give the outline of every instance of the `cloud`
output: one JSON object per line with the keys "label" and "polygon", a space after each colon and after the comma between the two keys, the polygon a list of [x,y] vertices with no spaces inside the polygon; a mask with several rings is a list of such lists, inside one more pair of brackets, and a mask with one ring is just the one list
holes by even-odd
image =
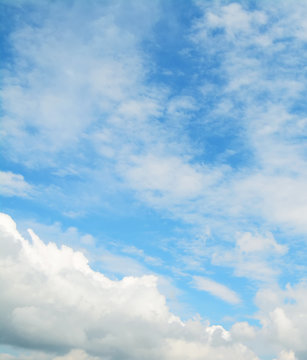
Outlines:
{"label": "cloud", "polygon": [[121,255],[115,255],[104,249],[101,256],[99,256],[99,261],[101,269],[109,273],[117,274],[122,275],[126,275],[139,276],[143,274],[148,274],[152,272],[137,261],[130,257]]}
{"label": "cloud", "polygon": [[252,326],[247,322],[238,322],[234,324],[231,329],[231,333],[234,338],[245,339],[251,339],[255,338],[256,334],[256,331],[254,327]]}
{"label": "cloud", "polygon": [[234,267],[234,274],[237,276],[241,276],[260,281],[269,282],[275,280],[280,271],[279,259],[288,252],[288,247],[277,243],[274,237],[270,232],[263,235],[247,232],[245,233],[238,233],[236,238],[235,245],[232,249],[229,249],[221,247],[213,248],[212,259],[212,263],[216,265],[229,266]]}
{"label": "cloud", "polygon": [[[201,60],[203,56],[218,57],[215,70],[224,80],[220,83],[210,82],[210,68],[207,75],[199,73],[195,92],[185,88],[185,95],[172,95],[177,91],[165,85],[159,87],[147,77],[153,67],[142,45],[144,38],[151,37],[154,24],[161,18],[160,2],[144,6],[139,1],[127,7],[123,1],[116,6],[106,2],[102,5],[94,1],[92,9],[76,1],[71,9],[59,2],[35,6],[35,14],[44,13],[37,28],[30,24],[13,29],[10,39],[15,60],[13,72],[7,69],[2,94],[5,117],[2,127],[9,156],[27,166],[53,167],[52,174],[75,177],[68,189],[56,187],[46,189],[47,204],[53,203],[69,216],[85,212],[83,207],[100,207],[109,190],[131,192],[149,206],[183,221],[202,227],[206,225],[216,229],[222,225],[233,223],[230,231],[237,232],[242,218],[251,223],[256,216],[271,224],[297,231],[306,231],[304,180],[306,176],[306,162],[303,158],[305,143],[298,141],[305,131],[305,119],[292,111],[306,86],[298,80],[292,66],[290,57],[280,41],[288,28],[297,43],[298,53],[305,40],[302,36],[303,18],[298,10],[291,9],[289,18],[285,17],[287,5],[282,4],[276,9],[267,5],[256,11],[234,2],[225,6],[197,3],[204,15],[195,21],[191,34],[191,45]],[[234,149],[227,148],[219,154],[223,164],[210,158],[210,134],[221,137],[226,134],[241,146]],[[139,14],[151,14],[149,24],[141,21],[139,29],[124,20],[123,14],[140,19]],[[242,160],[239,167],[232,164],[232,156]],[[272,72],[272,61],[278,59],[275,64],[281,71]],[[195,141],[189,133],[200,134],[204,137]],[[264,43],[271,44],[270,51],[263,52]],[[222,120],[230,115],[233,120],[228,125]],[[291,18],[297,19],[299,27],[291,25]],[[84,24],[81,35],[76,23]],[[95,159],[95,169],[91,168],[90,158]],[[204,82],[211,90],[204,93]],[[302,13],[306,13],[302,4],[298,7]],[[202,141],[205,149],[198,149]],[[242,161],[248,155],[249,162]],[[278,10],[282,16],[275,16]]]}
{"label": "cloud", "polygon": [[53,359],[55,360],[98,360],[102,359],[100,357],[96,357],[90,356],[84,351],[82,350],[76,349],[69,352],[69,353],[63,356],[58,356]]}
{"label": "cloud", "polygon": [[263,325],[262,332],[263,337],[267,337],[273,342],[277,343],[282,348],[290,349],[297,353],[298,357],[302,358],[306,357],[307,349],[304,339],[304,335],[307,329],[305,320],[306,314],[306,306],[304,301],[307,291],[306,282],[302,281],[292,287],[289,283],[284,290],[277,288],[275,290],[267,288],[261,289],[257,293],[255,301],[259,309],[257,317]]}
{"label": "cloud", "polygon": [[193,97],[185,96],[178,96],[171,99],[170,99],[167,110],[168,114],[174,117],[178,117],[181,121],[184,121],[184,117],[188,115],[190,111],[191,112],[195,111],[198,107],[195,102],[195,100]]}
{"label": "cloud", "polygon": [[[57,185],[47,186],[39,201],[72,217],[85,213],[84,208],[91,209],[114,203],[112,196],[127,197],[131,206],[131,194],[148,206],[188,227],[186,239],[172,238],[172,250],[177,263],[191,269],[200,268],[211,259],[213,265],[233,267],[233,275],[272,284],[281,275],[287,251],[293,260],[301,250],[296,247],[297,235],[305,235],[307,231],[306,156],[306,118],[304,114],[306,83],[296,74],[304,74],[307,8],[305,3],[280,2],[277,6],[262,2],[252,9],[250,4],[197,2],[201,13],[190,30],[190,51],[185,51],[186,70],[183,83],[190,83],[184,89],[165,84],[159,86],[152,80],[159,71],[154,54],[146,52],[147,40],[156,41],[154,27],[161,19],[160,1],[144,5],[140,2],[91,2],[91,7],[80,1],[65,3],[55,1],[31,6],[31,16],[14,28],[8,39],[13,63],[5,69],[1,92],[4,117],[1,129],[7,156],[13,161],[56,177]],[[67,247],[60,248],[40,242],[32,232],[33,243],[21,240],[11,227],[18,241],[3,242],[4,253],[12,260],[12,273],[26,301],[20,304],[12,298],[6,304],[10,318],[3,322],[9,326],[5,340],[21,346],[42,347],[58,353],[54,356],[97,356],[123,357],[117,346],[121,340],[131,357],[185,357],[185,348],[199,356],[215,358],[231,351],[212,348],[207,330],[203,345],[193,332],[194,325],[173,325],[180,335],[172,333],[168,321],[169,311],[162,306],[163,298],[156,287],[154,278],[137,276],[145,270],[127,257],[104,253],[105,269],[124,273],[129,266],[136,289],[103,277],[118,293],[110,293],[110,306],[104,305],[106,290],[96,280],[100,275],[89,268],[83,255]],[[292,306],[273,294],[257,294],[263,327],[260,332],[242,323],[232,328],[235,336],[251,340],[267,336],[285,356],[303,357],[305,352],[300,333],[305,331],[298,315],[307,313],[296,292]],[[166,315],[156,328],[148,318],[144,323],[129,318],[122,306],[119,311],[121,318],[115,316],[116,298],[126,299],[128,292],[143,293],[145,301],[149,298],[158,299],[151,312]],[[20,174],[1,173],[6,195],[30,196],[32,188]],[[239,303],[239,296],[223,285],[202,277],[203,289],[233,304]],[[79,242],[81,236],[75,228],[70,228],[63,236],[64,240],[75,239]],[[131,340],[124,336],[130,319],[137,330]],[[136,355],[138,339],[144,332],[146,346]],[[110,309],[110,318],[97,308],[101,296],[103,305]],[[242,346],[230,344],[233,354],[244,353]],[[102,325],[91,318],[86,306],[91,307]],[[224,341],[220,329],[213,330],[219,341]],[[262,304],[261,297],[268,303],[274,298],[270,310]],[[48,320],[47,333],[42,332],[44,317]],[[62,231],[54,224],[54,238]],[[11,286],[4,281],[8,293],[2,296],[10,296]],[[92,299],[84,299],[80,294],[91,293]],[[61,296],[68,288],[74,296]],[[298,336],[292,342],[288,338],[291,332]],[[97,332],[111,334],[102,338],[96,336]],[[37,299],[28,300],[31,293],[38,294]],[[22,330],[25,326],[29,329],[28,339]],[[53,235],[48,234],[45,239],[53,242]],[[144,328],[153,332],[156,336],[150,337]],[[123,331],[116,335],[115,324]],[[66,264],[57,267],[58,258]],[[183,28],[185,40],[188,29]],[[17,253],[21,260],[18,266]]]}
{"label": "cloud", "polygon": [[199,6],[203,13],[203,17],[197,19],[191,37],[199,51],[200,56],[219,59],[219,64],[215,69],[219,75],[219,81],[209,84],[205,77],[200,77],[199,81],[211,86],[211,92],[204,92],[203,101],[212,101],[216,98],[221,98],[209,110],[212,120],[207,116],[204,120],[208,122],[219,132],[226,126],[223,121],[223,116],[232,118],[232,128],[238,130],[231,135],[242,143],[236,155],[242,156],[242,163],[231,173],[227,173],[227,190],[220,186],[212,188],[216,193],[226,195],[221,203],[216,204],[220,210],[223,206],[234,215],[249,218],[259,217],[282,228],[291,227],[292,231],[306,232],[305,204],[306,200],[302,187],[306,173],[306,160],[303,154],[306,152],[306,144],[301,137],[306,128],[298,125],[304,123],[304,114],[298,109],[307,87],[296,75],[298,65],[304,71],[300,64],[300,58],[303,54],[306,39],[301,36],[304,21],[303,16],[307,11],[306,4],[301,3],[296,7],[291,6],[289,2],[281,2],[276,8],[267,3],[262,3],[256,9],[252,9],[246,4],[233,3],[226,5],[215,4],[211,6],[198,2]]}
{"label": "cloud", "polygon": [[274,360],[297,360],[297,359],[293,351],[288,351],[282,350],[277,359]]}
{"label": "cloud", "polygon": [[149,200],[158,200],[158,202],[165,199],[167,203],[174,202],[180,202],[183,200],[196,197],[201,193],[205,180],[202,174],[190,165],[184,162],[178,157],[169,157],[167,158],[150,155],[143,157],[137,157],[131,167],[125,170],[126,176],[131,184],[131,186],[136,188],[137,190],[145,193],[145,197]]}
{"label": "cloud", "polygon": [[104,242],[98,242],[97,239],[88,233],[82,233],[75,227],[71,226],[65,229],[58,221],[49,225],[43,224],[33,220],[24,220],[19,222],[19,226],[24,234],[26,228],[33,228],[40,238],[43,238],[45,242],[54,242],[58,246],[65,245],[81,251],[86,254],[89,260],[96,263],[99,268],[112,276],[116,275],[125,276],[129,275],[136,276],[152,273],[153,272],[140,263],[139,259],[146,264],[156,266],[162,266],[162,261],[158,258],[154,258],[145,254],[144,251],[133,246],[126,246],[109,239],[104,239]]}
{"label": "cloud", "polygon": [[9,171],[5,172],[6,171],[0,171],[0,195],[8,197],[13,196],[23,197],[27,197],[31,195],[33,193],[34,189],[32,185],[25,181],[23,176],[19,174],[15,174]]}
{"label": "cloud", "polygon": [[270,252],[279,254],[283,255],[287,252],[287,248],[285,245],[281,245],[276,242],[272,234],[267,234],[267,237],[261,236],[254,236],[250,233],[242,233],[238,238],[236,242],[238,248],[240,252],[246,253],[265,252]]}
{"label": "cloud", "polygon": [[[263,287],[258,291],[254,301],[259,310],[252,317],[259,321],[260,326],[253,326],[245,322],[234,323],[230,331],[233,340],[242,342],[251,348],[256,350],[259,356],[266,356],[270,355],[275,360],[288,360],[297,359],[302,360],[306,358],[307,352],[307,347],[305,342],[306,324],[306,314],[307,312],[305,299],[307,292],[306,281],[301,281],[294,285],[287,284],[284,289],[275,284],[268,287]],[[280,354],[276,357],[276,353]]]}
{"label": "cloud", "polygon": [[221,7],[218,15],[213,13],[209,11],[207,14],[208,27],[213,28],[224,28],[228,37],[235,37],[239,34],[240,35],[247,33],[251,34],[254,25],[264,25],[267,21],[265,13],[260,11],[245,11],[239,3],[233,3]]}
{"label": "cloud", "polygon": [[19,233],[13,220],[7,214],[0,214],[1,232],[1,247],[0,264],[2,269],[0,279],[2,292],[0,298],[1,309],[0,313],[1,323],[5,325],[0,335],[1,343],[45,352],[47,357],[68,359],[74,356],[81,359],[92,359],[101,358],[118,359],[123,357],[137,359],[184,359],[188,357],[192,359],[200,359],[206,355],[217,358],[227,353],[229,359],[258,359],[245,346],[232,342],[230,337],[221,326],[209,326],[195,320],[184,323],[167,309],[164,296],[160,294],[157,288],[157,278],[152,275],[137,277],[126,277],[119,281],[110,280],[102,274],[91,269],[84,255],[64,245],[59,249],[54,243],[44,244],[30,229],[31,241],[24,239]]}
{"label": "cloud", "polygon": [[[144,89],[144,79],[147,71],[138,43],[146,37],[149,30],[159,15],[159,2],[145,7],[139,2],[135,2],[128,7],[122,2],[117,5],[106,2],[102,4],[94,0],[89,7],[78,0],[69,5],[58,2],[43,2],[34,6],[32,17],[39,18],[40,28],[34,27],[29,18],[28,23],[14,28],[9,37],[13,55],[16,60],[13,67],[5,71],[5,81],[1,93],[5,116],[1,128],[1,132],[5,138],[8,156],[28,166],[53,167],[69,154],[71,161],[76,159],[74,150],[83,146],[92,130],[91,126],[104,123],[104,119],[118,107],[127,112],[129,109],[121,103],[133,103],[133,99],[141,95]],[[123,15],[148,19],[147,12],[151,14],[150,21],[145,22],[139,21],[139,28],[131,26],[132,22],[124,20]],[[138,102],[135,107],[140,110]]]}
{"label": "cloud", "polygon": [[71,226],[66,229],[64,229],[60,222],[56,222],[50,225],[42,224],[34,220],[24,220],[19,222],[19,225],[22,230],[29,228],[35,229],[36,233],[47,242],[54,242],[60,245],[64,244],[76,248],[80,248],[83,246],[94,246],[97,240],[91,235],[87,233],[83,233],[79,231],[76,227]]}
{"label": "cloud", "polygon": [[241,302],[240,298],[239,297],[235,292],[224,285],[223,285],[208,278],[199,276],[194,276],[193,279],[194,281],[194,285],[197,289],[205,291],[231,304],[237,304]]}
{"label": "cloud", "polygon": [[146,263],[151,264],[155,266],[159,266],[163,264],[163,261],[159,258],[150,256],[146,254],[145,254],[144,250],[136,248],[135,246],[124,246],[123,251],[125,253],[135,255],[140,258],[144,260]]}

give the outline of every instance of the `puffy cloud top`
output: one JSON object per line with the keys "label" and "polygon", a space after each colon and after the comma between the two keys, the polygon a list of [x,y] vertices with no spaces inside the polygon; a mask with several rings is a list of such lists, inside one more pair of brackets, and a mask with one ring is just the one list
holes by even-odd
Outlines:
{"label": "puffy cloud top", "polygon": [[38,350],[42,350],[54,358],[54,354],[58,354],[57,359],[177,359],[200,359],[207,357],[221,359],[227,355],[227,359],[258,359],[245,346],[231,341],[230,334],[221,326],[209,326],[195,320],[184,323],[167,308],[165,297],[157,290],[157,277],[152,275],[137,277],[125,277],[121,280],[112,280],[91,268],[86,257],[80,252],[66,246],[59,248],[53,243],[45,244],[32,230],[28,230],[32,241],[27,240],[20,235],[12,218],[5,214],[0,215],[1,246],[0,259],[0,285],[2,290],[0,297],[0,320],[4,326],[0,333],[1,343]]}

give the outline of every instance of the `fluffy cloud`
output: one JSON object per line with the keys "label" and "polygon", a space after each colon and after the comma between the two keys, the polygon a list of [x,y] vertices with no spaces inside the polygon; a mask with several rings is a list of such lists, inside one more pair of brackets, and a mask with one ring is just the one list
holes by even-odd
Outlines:
{"label": "fluffy cloud", "polygon": [[263,289],[258,292],[256,298],[256,303],[259,308],[259,313],[257,316],[261,322],[262,326],[262,336],[271,342],[279,345],[281,349],[284,348],[294,351],[299,359],[305,358],[307,354],[307,346],[304,340],[307,329],[306,320],[307,308],[305,300],[307,293],[307,289],[306,282],[302,281],[294,286],[287,285],[285,290],[277,289]]}
{"label": "fluffy cloud", "polygon": [[139,277],[126,277],[119,281],[111,280],[99,273],[92,270],[83,254],[63,245],[60,249],[53,243],[44,244],[30,229],[31,241],[24,239],[19,233],[13,220],[7,214],[0,214],[1,235],[0,276],[1,292],[0,301],[1,305],[0,318],[4,326],[1,332],[1,342],[9,345],[28,348],[34,350],[44,350],[46,354],[58,354],[56,359],[68,359],[72,358],[85,359],[119,359],[124,357],[128,359],[200,359],[206,356],[216,359],[221,359],[227,354],[228,359],[258,359],[246,347],[238,343],[232,343],[229,333],[220,326],[209,326],[195,320],[184,323],[169,311],[166,305],[164,296],[157,290],[156,277],[150,275]]}
{"label": "fluffy cloud", "polygon": [[243,343],[256,350],[258,355],[268,356],[269,353],[276,360],[302,360],[306,358],[307,354],[307,348],[305,340],[305,335],[307,330],[306,321],[307,308],[306,303],[307,287],[305,281],[302,281],[293,286],[289,284],[283,289],[279,288],[277,285],[260,289],[256,295],[255,302],[259,310],[254,316],[260,323],[262,327],[252,326],[246,322],[242,322],[234,324],[230,331],[232,338]]}

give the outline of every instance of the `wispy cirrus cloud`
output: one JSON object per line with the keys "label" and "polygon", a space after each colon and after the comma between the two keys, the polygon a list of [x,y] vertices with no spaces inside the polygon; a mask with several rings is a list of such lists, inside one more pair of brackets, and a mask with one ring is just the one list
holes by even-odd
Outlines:
{"label": "wispy cirrus cloud", "polygon": [[241,301],[239,297],[235,292],[224,285],[205,277],[198,276],[194,276],[193,279],[194,283],[193,281],[195,287],[200,290],[206,291],[219,298],[231,304],[237,304]]}
{"label": "wispy cirrus cloud", "polygon": [[15,174],[9,171],[0,171],[0,194],[3,196],[9,197],[13,196],[24,197],[29,197],[34,191],[34,187],[27,182],[21,174]]}

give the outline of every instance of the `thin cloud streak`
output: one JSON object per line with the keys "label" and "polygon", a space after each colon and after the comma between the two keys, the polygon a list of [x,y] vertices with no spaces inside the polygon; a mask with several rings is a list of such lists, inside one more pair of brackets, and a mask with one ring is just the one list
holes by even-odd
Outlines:
{"label": "thin cloud streak", "polygon": [[199,290],[205,291],[211,293],[212,295],[217,297],[231,304],[236,305],[234,304],[239,304],[241,301],[239,297],[235,292],[224,285],[205,277],[199,276],[194,276],[193,279],[194,286]]}

